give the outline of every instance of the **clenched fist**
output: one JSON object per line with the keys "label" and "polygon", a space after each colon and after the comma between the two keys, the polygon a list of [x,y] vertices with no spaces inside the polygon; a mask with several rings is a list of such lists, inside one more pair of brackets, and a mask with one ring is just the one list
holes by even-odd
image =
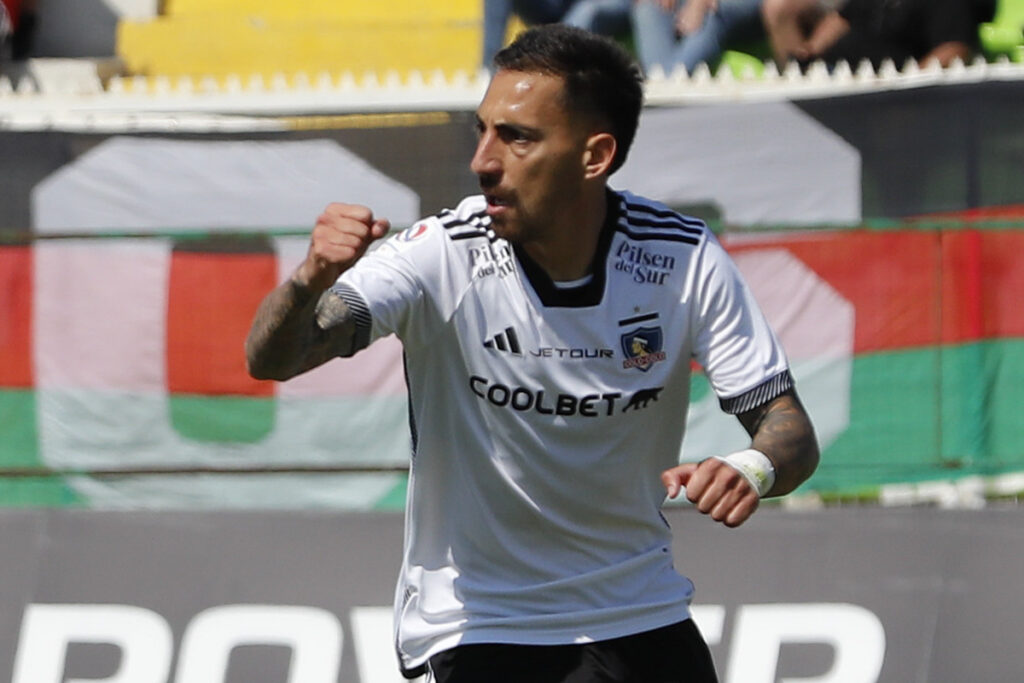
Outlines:
{"label": "clenched fist", "polygon": [[316,291],[322,291],[330,287],[344,271],[353,266],[363,255],[371,243],[387,234],[391,226],[387,219],[375,219],[372,210],[364,206],[339,203],[331,203],[320,216],[312,232],[310,246],[305,260],[299,267],[293,277],[294,282]]}
{"label": "clenched fist", "polygon": [[701,512],[730,527],[737,527],[749,518],[760,504],[757,492],[737,470],[719,460],[713,458],[697,463],[687,463],[662,472],[661,479],[666,488],[669,498],[675,498],[684,486],[687,497]]}

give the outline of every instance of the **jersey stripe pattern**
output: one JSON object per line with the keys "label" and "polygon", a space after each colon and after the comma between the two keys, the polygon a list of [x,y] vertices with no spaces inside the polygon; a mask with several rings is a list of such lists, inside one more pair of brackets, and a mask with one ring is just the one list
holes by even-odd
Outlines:
{"label": "jersey stripe pattern", "polygon": [[623,201],[626,213],[620,221],[619,229],[635,240],[650,240],[654,239],[672,241],[678,241],[699,246],[701,237],[709,230],[704,223],[698,219],[685,217],[668,209],[661,209],[648,203],[642,203],[635,201]]}

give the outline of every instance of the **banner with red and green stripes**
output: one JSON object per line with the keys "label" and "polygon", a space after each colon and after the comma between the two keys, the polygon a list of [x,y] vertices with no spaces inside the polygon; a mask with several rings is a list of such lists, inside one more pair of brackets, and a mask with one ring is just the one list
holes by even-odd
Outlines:
{"label": "banner with red and green stripes", "polygon": [[[922,229],[915,230],[859,231],[781,236],[774,242],[823,278],[855,311],[848,427],[824,449],[821,467],[810,484],[819,491],[857,491],[888,483],[940,479],[974,474],[987,475],[1024,470],[1024,424],[1016,409],[1024,397],[1024,311],[1019,294],[1024,291],[1024,229]],[[733,242],[734,254],[764,249],[764,240],[752,243]]]}
{"label": "banner with red and green stripes", "polygon": [[[37,240],[27,245],[0,247],[0,504],[185,507],[393,507],[402,505],[409,440],[400,344],[389,338],[352,359],[338,360],[284,384],[254,381],[245,372],[242,344],[258,301],[302,259],[306,237],[217,238],[163,236]],[[1024,290],[1024,226],[943,225],[730,235],[723,239],[782,339],[823,447],[823,463],[802,491],[827,495],[870,495],[884,485],[1024,471],[1024,422],[1014,413],[1024,397],[1024,312],[1017,295]],[[745,436],[734,418],[722,415],[702,376],[696,375],[682,459],[696,459],[742,445]]]}

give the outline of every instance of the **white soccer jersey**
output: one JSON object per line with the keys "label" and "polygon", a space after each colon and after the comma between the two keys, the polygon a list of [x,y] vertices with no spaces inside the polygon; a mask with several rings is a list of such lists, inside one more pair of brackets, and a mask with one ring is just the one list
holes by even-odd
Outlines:
{"label": "white soccer jersey", "polygon": [[686,418],[693,359],[704,368],[726,411],[737,413],[758,406],[792,386],[785,355],[731,261],[704,224],[629,193],[609,192],[609,213],[599,243],[592,280],[571,290],[559,289],[524,252],[491,232],[482,196],[467,198],[455,209],[421,221],[364,257],[333,287],[357,313],[359,346],[394,332],[405,346],[413,442],[404,560],[396,596],[396,636],[403,669],[413,669],[438,652],[461,643],[562,644],[607,639],[664,626],[686,618],[693,585],[673,569],[668,525],[659,510],[666,496],[659,473],[677,464]]}

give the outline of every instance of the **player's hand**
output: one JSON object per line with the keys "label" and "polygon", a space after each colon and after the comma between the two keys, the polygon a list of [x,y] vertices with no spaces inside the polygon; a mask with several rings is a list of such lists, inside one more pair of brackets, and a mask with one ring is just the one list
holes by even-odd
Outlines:
{"label": "player's hand", "polygon": [[738,470],[723,462],[713,458],[697,463],[687,463],[664,471],[661,476],[669,498],[675,498],[685,486],[686,498],[695,504],[698,510],[729,527],[737,527],[749,518],[757,508],[760,500],[756,491]]}
{"label": "player's hand", "polygon": [[372,211],[365,206],[336,203],[328,205],[317,221],[311,235],[311,240],[305,261],[300,265],[293,278],[297,283],[320,292],[331,286],[343,272],[354,265],[363,255],[372,242],[384,236],[391,227],[387,219],[375,218]]}

